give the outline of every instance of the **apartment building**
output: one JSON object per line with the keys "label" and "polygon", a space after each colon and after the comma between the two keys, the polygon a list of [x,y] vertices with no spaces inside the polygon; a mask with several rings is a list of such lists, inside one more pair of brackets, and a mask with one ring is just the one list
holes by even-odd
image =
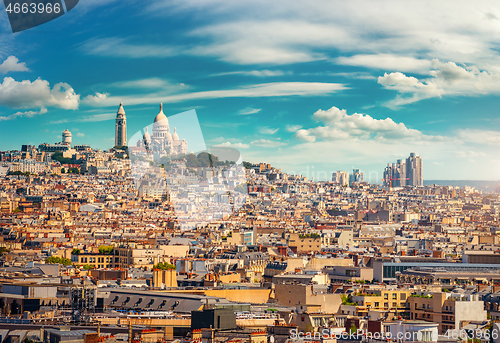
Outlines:
{"label": "apartment building", "polygon": [[293,250],[296,250],[297,253],[301,252],[312,251],[317,252],[321,251],[322,239],[320,235],[316,234],[302,234],[292,233],[289,237],[287,242],[289,247]]}
{"label": "apartment building", "polygon": [[141,268],[146,267],[151,269],[156,263],[162,262],[163,250],[161,249],[148,247],[143,245],[134,244],[128,245],[118,246],[114,248],[114,267],[125,268],[131,266],[135,268]]}
{"label": "apartment building", "polygon": [[408,302],[410,314],[410,319],[415,320],[423,320],[438,323],[438,329],[441,335],[448,330],[461,329],[464,323],[471,321],[487,321],[487,312],[484,308],[484,302],[479,300],[478,295],[437,292],[433,293],[429,293],[419,292],[409,297]]}
{"label": "apartment building", "polygon": [[366,290],[352,296],[352,301],[356,303],[360,306],[364,306],[367,310],[371,309],[384,310],[388,310],[392,308],[396,308],[405,309],[408,299],[412,292],[409,290]]}

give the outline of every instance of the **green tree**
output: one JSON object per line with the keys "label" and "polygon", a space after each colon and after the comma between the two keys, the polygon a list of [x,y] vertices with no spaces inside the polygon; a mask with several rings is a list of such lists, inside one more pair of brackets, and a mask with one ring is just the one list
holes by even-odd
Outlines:
{"label": "green tree", "polygon": [[83,264],[83,269],[88,270],[94,269],[95,267],[95,265],[93,265],[85,264],[84,266]]}
{"label": "green tree", "polygon": [[58,257],[59,256],[50,256],[44,261],[48,264],[61,264],[67,266],[72,265],[72,261],[70,259]]}
{"label": "green tree", "polygon": [[52,160],[54,160],[59,162],[62,164],[70,164],[72,163],[72,159],[71,158],[67,158],[63,156],[63,153],[59,151],[60,152],[54,152],[51,156]]}
{"label": "green tree", "polygon": [[99,247],[99,253],[104,254],[112,254],[114,250],[114,246],[110,245],[111,246],[102,245],[100,246]]}
{"label": "green tree", "polygon": [[357,328],[355,324],[353,323],[350,328],[349,333],[351,334],[355,334],[357,330]]}
{"label": "green tree", "polygon": [[5,254],[3,253],[8,253],[11,251],[5,247],[0,247],[0,255]]}
{"label": "green tree", "polygon": [[174,270],[177,268],[175,267],[176,266],[166,262],[164,263],[159,263],[153,266],[153,269],[168,270]]}
{"label": "green tree", "polygon": [[245,161],[243,161],[243,166],[247,169],[251,169],[251,168],[253,164],[249,162]]}
{"label": "green tree", "polygon": [[66,173],[66,171],[64,167],[62,169],[61,167],[61,172],[62,174]]}
{"label": "green tree", "polygon": [[76,248],[74,248],[71,253],[73,255],[79,255],[81,252],[81,250]]}

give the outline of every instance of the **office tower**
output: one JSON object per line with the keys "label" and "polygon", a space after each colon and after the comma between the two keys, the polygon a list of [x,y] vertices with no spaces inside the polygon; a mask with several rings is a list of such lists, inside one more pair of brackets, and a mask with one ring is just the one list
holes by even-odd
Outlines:
{"label": "office tower", "polygon": [[349,184],[349,175],[347,172],[343,171],[337,171],[332,174],[332,181],[341,185],[342,186],[348,186]]}
{"label": "office tower", "polygon": [[127,144],[126,127],[126,118],[122,103],[120,103],[119,109],[118,109],[116,118],[115,131],[115,146],[119,146],[119,147],[128,145]]}
{"label": "office tower", "polygon": [[387,187],[391,186],[392,187],[403,187],[409,185],[407,178],[407,165],[406,160],[398,159],[396,163],[389,163],[384,170],[383,179],[383,185]]}
{"label": "office tower", "polygon": [[422,160],[420,156],[416,155],[416,153],[411,153],[409,157],[407,158],[406,163],[406,178],[408,178],[406,184],[410,186],[423,186],[423,164]]}
{"label": "office tower", "polygon": [[364,174],[359,171],[361,170],[357,169],[353,169],[353,171],[349,178],[349,180],[351,185],[354,181],[355,182],[359,183],[364,182]]}

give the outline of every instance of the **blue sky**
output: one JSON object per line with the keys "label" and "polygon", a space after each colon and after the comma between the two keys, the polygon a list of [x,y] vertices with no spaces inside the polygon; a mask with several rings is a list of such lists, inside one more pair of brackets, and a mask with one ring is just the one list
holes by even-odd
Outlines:
{"label": "blue sky", "polygon": [[0,150],[19,149],[21,145],[59,142],[61,132],[67,128],[72,131],[74,144],[86,143],[105,150],[114,144],[114,119],[119,103],[123,101],[127,116],[129,137],[151,123],[162,101],[168,117],[195,108],[207,146],[222,145],[239,149],[244,160],[269,162],[285,171],[305,174],[316,179],[329,179],[332,171],[360,168],[371,182],[379,182],[385,165],[416,151],[424,160],[424,179],[500,179],[500,119],[498,115],[500,86],[499,40],[500,36],[500,4],[493,2],[448,2],[352,1],[281,1],[161,0],[141,1],[83,0],[74,9],[56,20],[23,32],[12,34],[5,11],[0,12]]}

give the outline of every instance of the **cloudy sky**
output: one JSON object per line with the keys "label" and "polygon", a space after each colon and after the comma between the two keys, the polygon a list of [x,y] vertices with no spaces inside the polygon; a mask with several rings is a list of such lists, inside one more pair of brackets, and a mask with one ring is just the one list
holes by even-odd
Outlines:
{"label": "cloudy sky", "polygon": [[240,150],[244,159],[253,162],[266,161],[283,170],[321,179],[329,178],[332,171],[359,168],[374,182],[379,182],[385,165],[416,151],[424,160],[424,179],[500,180],[500,119],[498,115],[500,102],[500,3],[492,1],[412,1],[317,1],[129,0],[82,0],[76,8],[56,20],[13,35],[2,7],[0,16],[0,150],[19,149],[22,144],[58,143],[62,131],[67,128],[73,132],[73,142],[106,149],[114,145],[114,119],[119,103],[123,101],[127,116],[129,137],[152,122],[161,101],[168,116],[195,108],[207,146],[230,146]]}

